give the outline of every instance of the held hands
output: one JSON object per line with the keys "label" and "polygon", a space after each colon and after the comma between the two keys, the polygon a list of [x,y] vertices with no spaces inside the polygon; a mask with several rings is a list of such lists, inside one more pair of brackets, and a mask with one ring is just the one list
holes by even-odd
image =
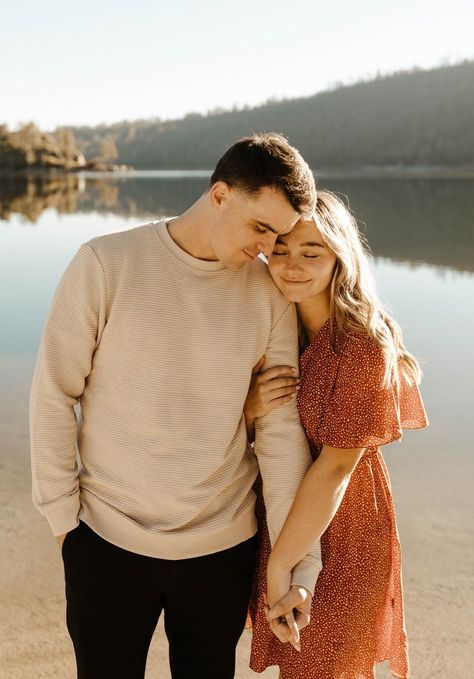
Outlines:
{"label": "held hands", "polygon": [[269,564],[267,579],[267,595],[264,594],[266,618],[272,631],[282,643],[289,642],[296,650],[301,651],[299,631],[309,624],[312,598],[309,592],[304,587],[296,585],[291,586],[291,572],[279,572]]}
{"label": "held hands", "polygon": [[266,607],[266,617],[272,631],[274,631],[273,624],[281,619],[289,617],[287,611],[291,611],[299,631],[309,624],[311,619],[311,613],[312,597],[308,591],[303,586],[293,585],[288,593],[278,602],[272,608]]}

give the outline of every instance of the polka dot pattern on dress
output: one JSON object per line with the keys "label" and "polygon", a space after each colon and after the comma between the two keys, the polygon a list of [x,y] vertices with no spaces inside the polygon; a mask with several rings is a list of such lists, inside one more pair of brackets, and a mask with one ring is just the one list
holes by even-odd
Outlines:
{"label": "polka dot pattern on dress", "polygon": [[321,539],[322,569],[318,578],[312,604],[311,624],[301,631],[301,654],[273,636],[265,619],[263,593],[266,589],[266,566],[271,548],[265,521],[265,510],[260,485],[256,484],[260,542],[259,560],[249,609],[247,626],[253,626],[250,668],[261,673],[269,666],[279,665],[282,679],[373,679],[375,664],[389,659],[392,674],[403,679],[409,677],[408,645],[404,619],[401,568],[401,552],[389,477],[379,446],[401,439],[403,428],[421,428],[427,425],[426,415],[417,386],[401,380],[400,387],[383,387],[384,359],[381,349],[362,333],[350,332],[339,338],[334,351],[331,342],[330,325],[328,320],[302,355],[300,361],[301,381],[298,396],[298,411],[310,443],[313,459],[317,458],[324,444],[339,448],[366,448],[352,475],[338,512]]}

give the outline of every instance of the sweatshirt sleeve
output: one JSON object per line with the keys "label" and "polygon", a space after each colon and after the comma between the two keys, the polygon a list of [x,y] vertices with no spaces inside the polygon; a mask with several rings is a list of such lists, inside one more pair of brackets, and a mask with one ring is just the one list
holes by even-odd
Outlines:
{"label": "sweatshirt sleeve", "polygon": [[[312,463],[308,442],[300,421],[295,399],[255,420],[255,450],[263,483],[263,494],[266,510],[268,531],[272,548],[282,528],[292,504],[301,481]],[[296,310],[294,304],[289,304],[272,329],[268,346],[265,355],[264,369],[279,365],[293,366],[298,372],[298,351]],[[291,583],[303,586],[312,593],[321,567],[320,543],[317,541],[308,555],[294,567]]]}
{"label": "sweatshirt sleeve", "polygon": [[79,248],[69,263],[58,284],[46,320],[35,365],[30,393],[29,412],[33,504],[48,520],[54,535],[64,534],[78,525],[78,514],[80,506],[78,474],[77,448],[78,423],[74,408],[83,393],[86,379],[92,368],[92,359],[106,322],[106,281],[102,266],[92,246],[84,243]]}

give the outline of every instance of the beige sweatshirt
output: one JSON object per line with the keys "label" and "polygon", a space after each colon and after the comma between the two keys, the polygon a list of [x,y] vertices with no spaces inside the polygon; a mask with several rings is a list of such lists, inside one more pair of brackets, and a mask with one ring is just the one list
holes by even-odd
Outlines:
{"label": "beige sweatshirt", "polygon": [[[281,529],[300,482],[312,461],[295,403],[287,404],[257,420],[254,452],[248,445],[243,410],[253,367],[262,355],[266,355],[265,368],[283,364],[298,366],[295,309],[275,287],[260,259],[235,272],[224,268],[220,262],[203,261],[190,256],[172,240],[164,220],[93,238],[81,245],[69,263],[57,287],[43,331],[30,394],[30,433],[34,506],[47,518],[55,536],[72,530],[81,519],[106,540],[133,552],[168,559],[188,558],[223,550],[250,538],[256,531],[254,482],[259,467],[262,475],[270,536],[273,543]],[[294,569],[292,581],[313,590],[321,566],[319,545]]]}

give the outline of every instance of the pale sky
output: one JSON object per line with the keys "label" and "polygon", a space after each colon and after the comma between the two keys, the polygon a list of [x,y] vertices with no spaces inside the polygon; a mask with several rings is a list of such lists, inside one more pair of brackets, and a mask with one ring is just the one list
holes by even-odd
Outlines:
{"label": "pale sky", "polygon": [[280,0],[219,2],[208,0],[84,0],[72,3],[61,0],[15,0],[2,6],[2,33],[0,43],[0,121],[11,127],[32,120],[47,130],[59,125],[95,124],[154,117],[175,118],[191,111],[204,112],[217,107],[256,105],[268,99],[311,95],[339,81],[346,82],[416,66],[427,68],[474,57],[474,0],[400,0],[391,3],[380,0]]}

